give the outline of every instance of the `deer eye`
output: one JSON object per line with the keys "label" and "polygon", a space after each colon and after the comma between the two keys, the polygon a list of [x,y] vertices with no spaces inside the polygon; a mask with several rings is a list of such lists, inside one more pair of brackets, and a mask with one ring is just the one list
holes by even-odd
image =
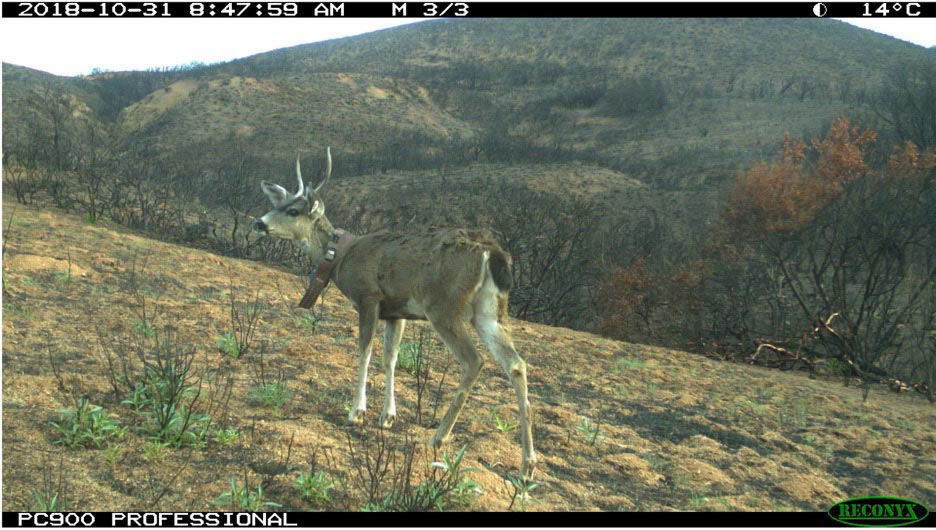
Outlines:
{"label": "deer eye", "polygon": [[300,214],[299,210],[298,210],[294,208],[289,208],[286,212],[288,216],[292,217],[296,217]]}

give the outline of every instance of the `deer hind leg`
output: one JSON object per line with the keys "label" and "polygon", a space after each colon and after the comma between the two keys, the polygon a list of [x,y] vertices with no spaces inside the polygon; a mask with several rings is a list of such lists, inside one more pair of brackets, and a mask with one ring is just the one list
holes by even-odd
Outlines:
{"label": "deer hind leg", "polygon": [[406,320],[402,319],[387,320],[384,336],[384,351],[383,360],[385,371],[385,393],[383,409],[378,424],[383,428],[389,428],[393,425],[396,413],[394,391],[394,374],[397,361],[399,345],[404,331]]}
{"label": "deer hind leg", "polygon": [[474,346],[463,323],[458,321],[453,324],[441,325],[435,322],[431,322],[449,350],[454,354],[458,361],[462,372],[460,382],[453,399],[429,445],[438,448],[447,440],[472,388],[479,377],[483,363],[483,359]]}
{"label": "deer hind leg", "polygon": [[531,480],[533,476],[536,460],[532,439],[532,412],[528,397],[528,389],[526,371],[526,363],[518,354],[507,331],[494,315],[487,311],[481,311],[475,315],[473,322],[482,341],[505,371],[510,382],[514,388],[518,404],[522,450],[521,474],[524,479]]}
{"label": "deer hind leg", "polygon": [[351,411],[348,416],[347,423],[358,423],[362,421],[366,408],[366,390],[368,367],[372,351],[372,346],[377,326],[378,308],[376,304],[366,304],[362,303],[359,310],[359,372],[358,383],[352,401]]}

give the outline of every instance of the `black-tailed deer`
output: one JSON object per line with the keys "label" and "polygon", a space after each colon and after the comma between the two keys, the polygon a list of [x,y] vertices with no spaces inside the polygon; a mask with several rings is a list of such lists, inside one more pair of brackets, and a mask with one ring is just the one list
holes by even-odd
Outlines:
{"label": "black-tailed deer", "polygon": [[515,391],[518,404],[522,450],[521,475],[528,480],[532,477],[536,461],[532,440],[532,421],[527,389],[526,364],[517,353],[504,323],[511,284],[510,257],[490,236],[480,231],[459,228],[424,229],[407,233],[380,232],[356,237],[341,237],[325,215],[324,203],[319,193],[330,177],[332,160],[328,149],[326,176],[314,189],[305,186],[297,158],[298,193],[291,193],[279,185],[263,181],[261,187],[275,207],[253,223],[253,230],[293,241],[315,262],[329,265],[330,278],[359,312],[359,377],[348,422],[362,421],[366,406],[367,371],[378,319],[386,322],[384,339],[385,397],[379,422],[382,428],[389,428],[395,419],[394,374],[398,349],[407,319],[428,320],[457,359],[463,372],[453,400],[429,444],[437,448],[446,441],[481,370],[483,360],[468,332],[468,323],[477,331],[482,342],[505,371]]}

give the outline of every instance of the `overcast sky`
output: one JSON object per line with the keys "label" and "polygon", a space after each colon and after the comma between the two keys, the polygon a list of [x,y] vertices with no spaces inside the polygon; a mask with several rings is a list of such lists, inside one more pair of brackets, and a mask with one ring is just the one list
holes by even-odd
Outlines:
{"label": "overcast sky", "polygon": [[[403,24],[419,22],[423,19],[378,19],[360,18],[332,19],[242,19],[228,20],[166,19],[158,20],[134,18],[121,20],[84,18],[76,19],[22,19],[0,18],[0,57],[3,61],[60,75],[88,74],[95,68],[114,71],[133,70],[182,65],[194,62],[213,63],[230,60],[284,47],[360,34]],[[936,33],[933,29],[933,19],[846,19],[851,23],[926,47],[936,46]]]}

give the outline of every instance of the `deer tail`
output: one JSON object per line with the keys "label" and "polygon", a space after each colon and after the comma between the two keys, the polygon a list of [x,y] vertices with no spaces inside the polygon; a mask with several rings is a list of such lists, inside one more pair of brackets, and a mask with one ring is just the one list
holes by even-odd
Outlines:
{"label": "deer tail", "polygon": [[513,286],[510,258],[504,252],[499,249],[492,249],[490,255],[488,265],[493,280],[498,289],[503,292],[509,291]]}

